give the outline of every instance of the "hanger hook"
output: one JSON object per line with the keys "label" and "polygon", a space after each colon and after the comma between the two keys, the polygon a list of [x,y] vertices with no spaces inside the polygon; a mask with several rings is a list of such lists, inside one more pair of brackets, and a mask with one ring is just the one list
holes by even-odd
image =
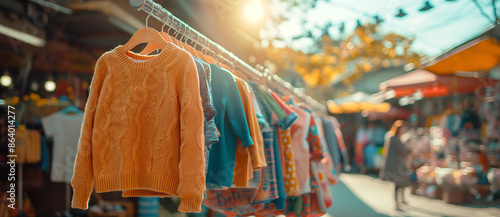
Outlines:
{"label": "hanger hook", "polygon": [[153,1],[152,8],[146,19],[146,27],[149,27],[148,22],[151,15],[154,11],[155,7],[155,3]]}
{"label": "hanger hook", "polygon": [[182,29],[180,41],[183,42],[184,38],[185,38],[186,26],[184,22],[182,22],[182,26],[181,24]]}
{"label": "hanger hook", "polygon": [[186,28],[185,33],[185,43],[187,44],[190,38],[189,35],[190,31],[190,27],[186,24],[185,25]]}
{"label": "hanger hook", "polygon": [[173,20],[173,14],[172,16],[171,12],[168,11],[167,23],[168,22],[170,21],[168,21],[170,17],[171,20],[169,24],[169,27],[166,33],[169,34],[170,30],[172,27],[173,22],[174,18]]}
{"label": "hanger hook", "polygon": [[203,45],[202,50],[201,52],[206,55],[207,46],[208,42],[207,38],[204,36],[201,37],[205,40]]}
{"label": "hanger hook", "polygon": [[220,45],[217,45],[216,50],[216,54],[218,61],[218,62],[222,63],[222,58]]}
{"label": "hanger hook", "polygon": [[[167,23],[169,18],[169,14],[167,12],[167,17],[166,22],[165,20],[161,28],[161,31],[164,32],[164,28],[166,24]],[[166,9],[163,9],[163,12],[166,12]]]}
{"label": "hanger hook", "polygon": [[[179,26],[178,30],[176,30],[177,31],[175,35],[175,38],[177,38],[179,33],[180,33],[182,26],[182,24],[180,20],[179,22]],[[175,27],[174,29],[175,31]]]}
{"label": "hanger hook", "polygon": [[199,34],[197,34],[197,40],[192,42],[194,42],[194,50],[198,50],[196,49],[199,42],[199,38],[200,38]]}

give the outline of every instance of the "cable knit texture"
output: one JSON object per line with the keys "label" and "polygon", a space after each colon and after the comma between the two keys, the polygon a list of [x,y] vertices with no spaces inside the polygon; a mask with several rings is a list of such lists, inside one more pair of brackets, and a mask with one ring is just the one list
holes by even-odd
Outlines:
{"label": "cable knit texture", "polygon": [[145,189],[172,196],[181,196],[180,212],[200,212],[205,186],[205,171],[203,129],[203,113],[195,64],[191,55],[170,43],[157,56],[144,56],[124,51],[122,45],[104,54],[97,62],[86,107],[72,182],[74,193],[72,204],[73,208],[87,209],[94,182],[96,192],[122,191],[133,190],[128,193],[140,195]]}

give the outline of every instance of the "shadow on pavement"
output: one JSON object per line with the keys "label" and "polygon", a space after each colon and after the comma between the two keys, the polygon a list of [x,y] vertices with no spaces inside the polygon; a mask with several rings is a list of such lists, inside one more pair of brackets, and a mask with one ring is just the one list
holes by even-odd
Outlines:
{"label": "shadow on pavement", "polygon": [[485,204],[457,204],[457,206],[472,208],[500,208],[500,202],[490,203],[486,203],[485,201]]}
{"label": "shadow on pavement", "polygon": [[433,210],[428,210],[423,208],[410,205],[408,210],[422,214],[434,216],[445,217],[453,217],[448,215],[444,215],[441,213],[437,212]]}
{"label": "shadow on pavement", "polygon": [[343,183],[339,179],[339,183],[331,188],[332,195],[334,199],[332,207],[328,208],[328,213],[330,216],[339,217],[349,216],[354,217],[363,217],[367,216],[374,217],[384,217],[389,216],[382,214],[378,213],[360,199]]}

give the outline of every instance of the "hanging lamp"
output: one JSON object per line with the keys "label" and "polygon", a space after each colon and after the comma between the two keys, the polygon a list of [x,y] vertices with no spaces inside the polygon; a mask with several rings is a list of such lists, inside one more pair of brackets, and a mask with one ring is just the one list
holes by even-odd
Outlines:
{"label": "hanging lamp", "polygon": [[377,24],[378,24],[384,21],[385,20],[381,19],[380,18],[378,15],[374,16],[375,22]]}
{"label": "hanging lamp", "polygon": [[427,11],[433,8],[434,6],[429,2],[431,1],[426,1],[424,4],[424,6],[418,10],[422,12]]}
{"label": "hanging lamp", "polygon": [[361,22],[358,18],[357,22],[356,29],[363,26],[361,23]]}
{"label": "hanging lamp", "polygon": [[401,18],[407,15],[407,14],[402,8],[398,10],[400,11],[399,12],[396,16],[396,17]]}

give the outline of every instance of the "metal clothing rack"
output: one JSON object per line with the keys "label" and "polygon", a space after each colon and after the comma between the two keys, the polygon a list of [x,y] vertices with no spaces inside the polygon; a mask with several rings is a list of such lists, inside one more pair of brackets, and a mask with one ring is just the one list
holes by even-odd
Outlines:
{"label": "metal clothing rack", "polygon": [[129,4],[133,7],[146,12],[158,20],[179,33],[187,40],[188,39],[200,46],[206,51],[209,51],[215,59],[220,60],[226,63],[232,68],[240,71],[249,76],[257,76],[261,78],[266,78],[276,84],[282,92],[294,95],[312,107],[325,113],[327,111],[326,106],[307,95],[301,90],[292,86],[290,83],[285,81],[277,75],[272,74],[265,68],[262,73],[252,67],[218,44],[212,41],[188,25],[178,18],[172,15],[172,13],[162,7],[160,4],[156,3],[152,0],[129,0]]}

